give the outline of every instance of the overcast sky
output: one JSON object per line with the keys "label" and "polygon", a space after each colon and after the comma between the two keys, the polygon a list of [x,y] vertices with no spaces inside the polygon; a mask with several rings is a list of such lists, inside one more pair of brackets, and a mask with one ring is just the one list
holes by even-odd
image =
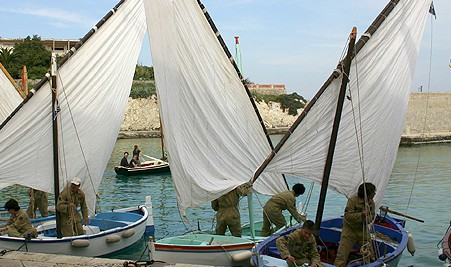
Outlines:
{"label": "overcast sky", "polygon": [[[227,44],[231,53],[235,56],[234,36],[239,35],[244,76],[257,83],[285,84],[289,93],[296,92],[309,99],[313,96],[334,68],[344,48],[349,33],[353,26],[357,27],[359,35],[363,33],[389,0],[321,0],[316,1],[292,0],[269,1],[265,0],[202,0]],[[0,0],[0,37],[5,38],[14,38],[38,35],[44,38],[67,39],[79,39],[116,4],[119,0]],[[451,93],[451,0],[434,0],[437,19],[428,18],[411,91],[417,91],[421,85],[424,92],[446,91]],[[146,36],[138,63],[145,65],[152,65],[148,41]]]}

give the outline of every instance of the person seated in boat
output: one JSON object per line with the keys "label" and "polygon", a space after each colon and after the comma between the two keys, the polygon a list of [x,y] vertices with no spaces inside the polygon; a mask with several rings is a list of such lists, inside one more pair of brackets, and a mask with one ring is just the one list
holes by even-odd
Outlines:
{"label": "person seated in boat", "polygon": [[241,237],[242,230],[241,228],[240,213],[238,207],[240,196],[246,196],[252,193],[252,183],[246,183],[237,187],[228,193],[211,202],[212,209],[216,211],[216,234],[221,235],[225,235],[226,229],[228,227],[232,235],[237,237]]}
{"label": "person seated in boat", "polygon": [[58,198],[57,205],[57,211],[60,212],[61,222],[61,231],[63,236],[74,236],[86,234],[85,233],[82,226],[81,216],[79,212],[77,211],[77,207],[80,206],[83,217],[84,224],[88,225],[89,221],[88,216],[88,211],[84,192],[80,189],[81,185],[81,181],[78,177],[74,177],[71,181],[60,194]]}
{"label": "person seated in boat", "polygon": [[137,144],[134,145],[134,151],[133,149],[132,155],[134,156],[136,155],[137,157],[138,162],[139,160],[139,156],[142,155],[143,155],[143,154],[140,149],[139,149]]}
{"label": "person seated in boat", "polygon": [[305,192],[305,188],[303,184],[298,183],[292,186],[292,190],[288,190],[277,194],[273,196],[268,200],[263,209],[263,224],[261,232],[261,236],[268,236],[272,234],[271,227],[272,222],[276,227],[275,231],[285,226],[286,222],[285,218],[282,213],[282,210],[288,210],[293,217],[296,221],[301,222],[306,220],[305,216],[299,214],[296,209],[296,197],[300,196]]}
{"label": "person seated in boat", "polygon": [[48,207],[48,193],[46,192],[31,188],[30,188],[28,193],[30,198],[29,206],[28,207],[26,212],[30,219],[31,218],[36,218],[36,211],[38,208],[41,215],[41,217],[45,217],[49,216]]}
{"label": "person seated in boat", "polygon": [[359,186],[357,195],[350,198],[347,203],[344,213],[342,231],[336,258],[335,259],[334,265],[338,267],[346,267],[349,254],[355,243],[357,243],[359,247],[365,246],[368,253],[364,258],[364,262],[367,263],[374,259],[374,255],[368,226],[373,220],[375,216],[375,204],[373,200],[376,193],[376,186],[371,183],[364,183]]}
{"label": "person seated in boat", "polygon": [[285,259],[289,267],[300,266],[306,263],[313,267],[322,267],[326,266],[320,262],[320,256],[317,249],[317,245],[316,240],[312,232],[314,231],[314,222],[310,220],[306,220],[301,228],[296,230],[288,235],[282,236],[276,239],[276,244],[282,259]]}
{"label": "person seated in boat", "polygon": [[137,158],[136,154],[135,156],[134,154],[133,157],[130,162],[129,167],[132,168],[137,167],[141,167],[141,164]]}
{"label": "person seated in boat", "polygon": [[27,237],[37,238],[37,230],[33,227],[29,218],[26,212],[20,208],[18,202],[14,199],[9,199],[4,206],[4,207],[11,215],[9,220],[7,221],[6,226],[0,227],[0,231],[7,231],[8,236],[13,237],[22,237],[29,238]]}
{"label": "person seated in boat", "polygon": [[123,153],[123,158],[121,159],[120,166],[124,167],[128,167],[129,166],[128,157],[129,153],[127,151]]}

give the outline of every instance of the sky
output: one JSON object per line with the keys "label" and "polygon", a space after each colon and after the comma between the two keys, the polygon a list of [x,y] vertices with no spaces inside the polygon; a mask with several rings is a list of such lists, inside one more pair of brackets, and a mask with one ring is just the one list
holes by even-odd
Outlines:
{"label": "sky", "polygon": [[[321,0],[317,1],[295,0],[202,0],[232,54],[235,55],[235,36],[239,36],[244,77],[255,83],[266,84],[285,84],[288,93],[296,92],[310,100],[327,78],[335,67],[346,44],[347,38],[353,26],[357,27],[359,35],[364,32],[388,2],[388,0]],[[0,0],[0,38],[22,38],[27,36],[37,35],[43,38],[66,39],[80,39],[113,7],[120,1],[116,0],[22,0],[18,1]],[[428,17],[411,90],[417,92],[421,86],[423,92],[451,92],[451,0],[434,0],[437,18]],[[149,42],[146,35],[138,62],[148,66],[152,65]]]}

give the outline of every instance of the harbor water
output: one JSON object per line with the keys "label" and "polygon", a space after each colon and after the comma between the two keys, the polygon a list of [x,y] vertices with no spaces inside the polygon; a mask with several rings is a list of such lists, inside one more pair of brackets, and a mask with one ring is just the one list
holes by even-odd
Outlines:
{"label": "harbor water", "polygon": [[[382,204],[390,209],[424,220],[423,223],[407,219],[406,228],[413,234],[416,245],[416,252],[414,257],[405,251],[398,266],[441,266],[442,262],[437,258],[437,246],[449,224],[451,217],[451,144],[435,144],[399,148],[397,158],[389,185]],[[103,180],[98,192],[100,197],[97,209],[102,211],[143,204],[147,194],[152,197],[156,239],[178,235],[194,230],[214,230],[214,212],[208,203],[200,207],[187,210],[187,216],[190,222],[183,222],[179,214],[176,202],[174,190],[170,174],[131,176],[117,176],[114,171],[114,166],[119,164],[124,151],[132,152],[134,144],[138,144],[143,153],[155,157],[161,157],[161,144],[159,138],[147,138],[143,139],[118,139],[105,171]],[[325,212],[323,218],[328,218],[342,215],[346,202],[346,197],[329,190],[326,201]],[[141,242],[121,252],[111,255],[107,257],[131,260],[144,260],[148,257],[146,249],[146,241],[144,237]],[[315,219],[319,190],[318,184],[313,186],[310,201],[308,201],[308,193],[312,184],[308,181],[302,181],[307,189],[306,193],[298,199],[306,206],[307,218]],[[11,197],[18,199],[22,207],[28,204],[27,188],[15,186],[0,191],[1,198],[4,202]],[[255,220],[262,220],[262,208],[269,196],[253,195]],[[242,223],[249,222],[246,199],[242,199],[241,204]],[[287,177],[290,187],[299,180],[292,177]],[[273,136],[274,140],[281,136]],[[49,202],[53,202],[52,195]]]}

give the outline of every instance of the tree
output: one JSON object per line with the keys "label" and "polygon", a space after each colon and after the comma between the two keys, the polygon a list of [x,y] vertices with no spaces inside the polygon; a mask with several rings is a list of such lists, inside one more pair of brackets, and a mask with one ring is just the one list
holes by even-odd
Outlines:
{"label": "tree", "polygon": [[144,66],[139,64],[140,65],[136,65],[135,73],[134,76],[134,80],[154,80],[154,71],[153,67]]}
{"label": "tree", "polygon": [[11,68],[12,64],[17,58],[18,53],[13,53],[13,48],[9,48],[3,47],[1,48],[0,49],[0,62],[6,69]]}
{"label": "tree", "polygon": [[16,59],[13,63],[9,71],[11,75],[15,78],[20,78],[21,73],[23,66],[27,66],[28,78],[33,79],[39,79],[43,77],[50,67],[51,52],[47,50],[42,43],[40,37],[36,35],[32,37],[28,36],[20,43],[16,43],[14,47],[13,54],[17,54]]}

